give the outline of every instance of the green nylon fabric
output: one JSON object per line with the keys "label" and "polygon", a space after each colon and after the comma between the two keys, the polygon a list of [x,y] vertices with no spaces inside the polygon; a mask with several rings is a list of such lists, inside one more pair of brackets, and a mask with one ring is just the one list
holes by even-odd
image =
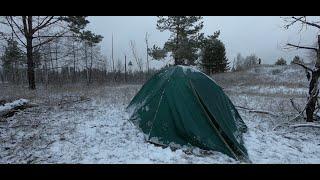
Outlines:
{"label": "green nylon fabric", "polygon": [[248,159],[247,151],[243,144],[242,135],[248,129],[231,101],[219,86],[210,78],[201,72],[192,68],[184,66],[173,66],[160,71],[156,74],[147,82],[143,86],[130,103],[127,109],[131,111],[131,115],[130,120],[142,130],[146,136],[147,140],[154,143],[167,146],[183,145],[188,146],[196,146],[202,149],[219,151],[239,160],[244,159]]}

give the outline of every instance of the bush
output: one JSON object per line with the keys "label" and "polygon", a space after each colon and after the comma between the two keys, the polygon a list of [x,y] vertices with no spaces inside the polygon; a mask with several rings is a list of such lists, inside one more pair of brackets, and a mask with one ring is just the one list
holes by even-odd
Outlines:
{"label": "bush", "polygon": [[272,75],[276,75],[281,73],[281,70],[279,69],[275,69],[273,70],[272,71]]}
{"label": "bush", "polygon": [[299,63],[299,64],[303,64],[304,62],[302,61],[304,60],[299,57],[299,56],[295,56],[291,62],[290,64]]}
{"label": "bush", "polygon": [[276,61],[275,64],[276,65],[287,65],[286,59],[285,61],[282,57]]}

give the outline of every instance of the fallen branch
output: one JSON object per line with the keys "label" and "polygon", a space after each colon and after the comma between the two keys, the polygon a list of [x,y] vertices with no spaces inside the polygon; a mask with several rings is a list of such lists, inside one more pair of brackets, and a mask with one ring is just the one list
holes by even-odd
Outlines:
{"label": "fallen branch", "polygon": [[[303,110],[299,112],[299,110],[296,110],[300,113],[298,115],[291,119],[286,122],[281,123],[275,126],[272,130],[274,130],[279,127],[285,124],[290,124],[290,122],[295,120],[300,117],[304,119],[305,119],[304,115],[303,114],[307,107],[306,105]],[[293,101],[291,98],[290,100],[291,102],[294,107],[294,105]],[[307,103],[308,104],[310,102],[311,98],[310,97]]]}
{"label": "fallen branch", "polygon": [[273,129],[272,127],[272,131],[273,131],[277,128],[285,124],[290,124],[290,122],[295,120],[299,118],[300,117],[305,118],[301,115],[303,114],[298,114],[298,115],[291,119],[285,122],[277,124]]}
{"label": "fallen branch", "polygon": [[289,126],[295,128],[304,127],[309,127],[316,128],[320,128],[320,124],[318,123],[305,123],[303,124],[297,124],[291,125]]}
{"label": "fallen branch", "polygon": [[42,150],[47,148],[47,147],[57,141],[55,140],[53,140],[51,141],[43,147],[39,149],[41,149]]}
{"label": "fallen branch", "polygon": [[247,111],[251,113],[257,113],[266,114],[278,117],[280,115],[277,115],[271,112],[267,111],[260,110],[256,110],[241,106],[234,106],[236,107]]}
{"label": "fallen branch", "polygon": [[22,99],[14,101],[13,102],[4,104],[5,105],[0,106],[0,117],[5,118],[13,116],[15,113],[28,108],[35,107],[36,105],[34,104],[30,104],[28,100]]}

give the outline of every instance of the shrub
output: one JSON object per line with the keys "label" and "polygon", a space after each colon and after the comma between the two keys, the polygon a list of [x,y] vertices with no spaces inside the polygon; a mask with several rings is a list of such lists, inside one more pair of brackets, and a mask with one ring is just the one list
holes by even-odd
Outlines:
{"label": "shrub", "polygon": [[278,59],[275,63],[275,65],[287,65],[286,59],[285,61],[282,57]]}

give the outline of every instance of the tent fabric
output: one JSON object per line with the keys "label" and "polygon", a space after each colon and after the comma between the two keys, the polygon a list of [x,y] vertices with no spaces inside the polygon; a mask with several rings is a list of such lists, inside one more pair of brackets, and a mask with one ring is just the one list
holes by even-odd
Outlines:
{"label": "tent fabric", "polygon": [[146,136],[146,141],[166,146],[195,146],[205,150],[213,150],[222,152],[238,160],[244,159],[248,159],[247,151],[243,143],[242,134],[246,132],[247,127],[234,106],[231,101],[223,91],[211,78],[199,71],[190,67],[178,65],[166,68],[160,71],[147,81],[132,100],[127,108],[131,113],[130,119]]}

